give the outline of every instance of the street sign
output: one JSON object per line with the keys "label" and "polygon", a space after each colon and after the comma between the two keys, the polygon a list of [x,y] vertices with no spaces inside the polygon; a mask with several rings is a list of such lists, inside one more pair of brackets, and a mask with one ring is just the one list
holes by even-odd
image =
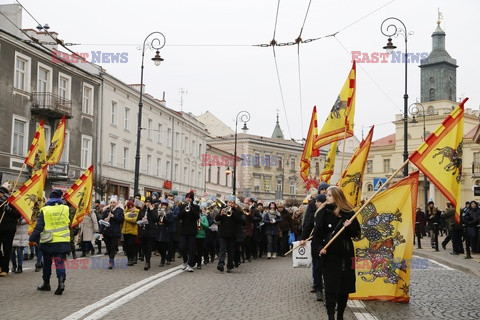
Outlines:
{"label": "street sign", "polygon": [[377,191],[381,189],[385,183],[387,179],[385,178],[373,178],[373,191]]}

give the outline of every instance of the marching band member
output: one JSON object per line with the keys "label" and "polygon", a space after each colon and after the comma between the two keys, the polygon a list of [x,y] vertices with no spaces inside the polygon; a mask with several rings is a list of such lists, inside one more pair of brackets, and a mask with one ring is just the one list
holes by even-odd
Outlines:
{"label": "marching band member", "polygon": [[176,240],[177,230],[176,230],[178,218],[179,208],[175,203],[173,194],[168,194],[167,198],[168,200],[168,206],[170,214],[172,218],[172,222],[169,226],[169,233],[170,231],[169,240],[167,260],[167,266],[170,262],[175,261],[175,254],[178,245],[178,241]]}
{"label": "marching band member", "polygon": [[269,203],[268,210],[263,217],[263,221],[265,224],[265,234],[267,237],[267,259],[271,258],[275,259],[277,254],[277,246],[278,238],[280,231],[279,223],[282,221],[282,218],[279,212],[278,212],[276,203],[272,201]]}
{"label": "marching band member", "polygon": [[197,227],[198,231],[196,237],[196,261],[197,269],[201,269],[202,258],[204,253],[206,233],[209,227],[209,224],[206,213],[206,206],[202,206],[202,212],[198,221],[197,222]]}
{"label": "marching band member", "polygon": [[242,222],[242,213],[235,203],[235,196],[228,196],[227,203],[227,208],[222,209],[221,213],[216,216],[215,219],[219,224],[218,234],[220,247],[219,260],[217,267],[219,271],[223,272],[225,264],[225,257],[228,253],[227,272],[230,273],[234,267],[234,252],[237,230],[237,225]]}
{"label": "marching band member", "polygon": [[127,201],[126,206],[124,217],[124,222],[123,226],[122,231],[124,242],[124,248],[126,252],[128,260],[127,266],[133,266],[137,254],[135,244],[135,239],[138,234],[138,228],[137,221],[139,209],[135,208],[133,201]]}
{"label": "marching band member", "polygon": [[238,268],[241,262],[241,258],[243,263],[245,262],[245,254],[244,249],[245,235],[246,215],[242,208],[239,206],[237,207],[240,209],[242,222],[237,225],[237,230],[235,248],[235,267]]}
{"label": "marching band member", "polygon": [[151,197],[147,197],[145,203],[145,210],[141,211],[140,212],[137,218],[137,223],[139,226],[138,230],[138,234],[140,239],[142,249],[145,259],[145,263],[144,270],[150,270],[150,262],[154,243],[156,234],[156,224],[158,220],[158,213],[153,204]]}
{"label": "marching band member", "polygon": [[181,234],[180,249],[182,254],[184,270],[189,272],[193,272],[193,267],[195,264],[195,244],[197,232],[197,221],[200,217],[200,211],[199,206],[193,203],[194,197],[194,193],[192,189],[186,196],[185,201],[180,207],[180,211],[178,217],[180,224],[180,236]]}
{"label": "marching band member", "polygon": [[159,267],[164,267],[166,260],[167,260],[167,265],[171,264],[167,259],[167,250],[169,244],[170,236],[170,230],[169,228],[172,223],[174,223],[174,219],[171,213],[171,208],[169,208],[169,201],[165,199],[161,203],[158,212],[158,224],[156,236],[156,239],[158,246],[161,259]]}
{"label": "marching band member", "polygon": [[110,199],[110,204],[104,212],[100,224],[102,224],[101,231],[104,237],[104,240],[106,245],[106,249],[110,259],[108,267],[109,269],[113,269],[114,265],[114,261],[115,255],[118,249],[118,241],[121,236],[122,225],[124,220],[124,210],[119,206],[118,202],[118,198],[116,195],[112,195]]}

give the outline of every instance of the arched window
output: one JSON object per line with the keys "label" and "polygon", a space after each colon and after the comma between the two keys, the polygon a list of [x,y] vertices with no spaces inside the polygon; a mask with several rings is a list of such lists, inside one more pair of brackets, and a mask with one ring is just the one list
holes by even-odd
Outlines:
{"label": "arched window", "polygon": [[429,92],[429,101],[434,101],[435,99],[435,89],[431,88]]}
{"label": "arched window", "polygon": [[433,106],[429,106],[427,109],[427,113],[428,115],[432,115],[436,112],[435,111]]}
{"label": "arched window", "polygon": [[373,184],[369,183],[367,185],[367,191],[369,192],[373,191]]}

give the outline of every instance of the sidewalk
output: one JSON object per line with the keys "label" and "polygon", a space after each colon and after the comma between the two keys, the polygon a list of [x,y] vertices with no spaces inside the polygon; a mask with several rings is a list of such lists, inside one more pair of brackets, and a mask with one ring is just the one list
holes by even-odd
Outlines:
{"label": "sidewalk", "polygon": [[414,246],[413,255],[419,256],[423,258],[431,259],[455,269],[480,277],[480,254],[471,254],[472,259],[465,259],[466,254],[456,255],[449,254],[452,252],[452,245],[451,240],[447,245],[445,250],[440,246],[445,236],[441,237],[439,235],[439,250],[441,251],[436,252],[435,249],[431,248],[430,239],[428,236],[421,239],[421,243],[422,249],[418,249],[416,243]]}

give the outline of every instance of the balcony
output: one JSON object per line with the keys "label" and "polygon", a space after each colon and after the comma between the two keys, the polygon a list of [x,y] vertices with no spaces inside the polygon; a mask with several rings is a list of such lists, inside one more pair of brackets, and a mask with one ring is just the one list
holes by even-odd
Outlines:
{"label": "balcony", "polygon": [[32,105],[31,109],[32,113],[42,115],[46,117],[58,119],[63,117],[64,115],[67,119],[72,117],[72,104],[71,100],[65,99],[57,95],[47,92],[33,92],[31,97]]}

